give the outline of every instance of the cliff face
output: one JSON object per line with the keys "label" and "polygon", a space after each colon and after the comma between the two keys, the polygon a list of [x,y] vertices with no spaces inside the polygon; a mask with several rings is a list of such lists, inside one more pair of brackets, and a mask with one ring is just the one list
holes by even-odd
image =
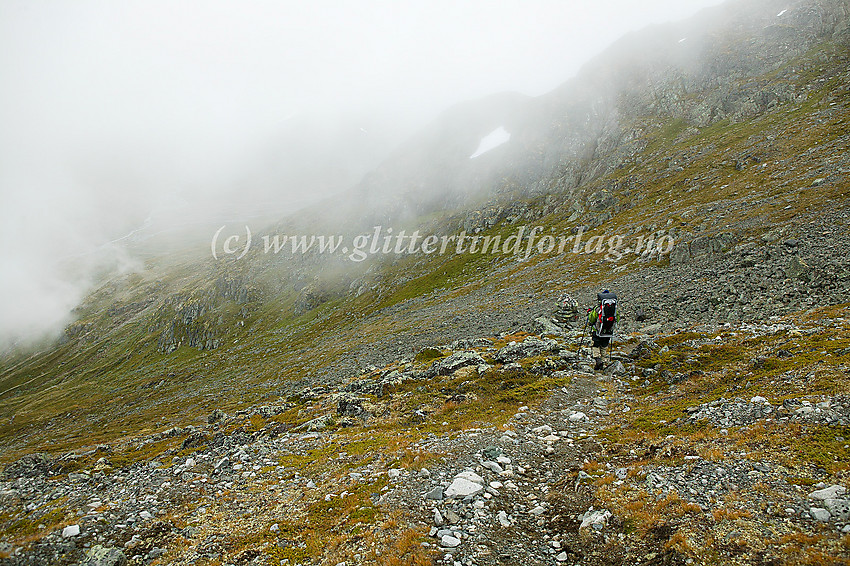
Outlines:
{"label": "cliff face", "polygon": [[[803,100],[811,86],[788,63],[824,42],[847,43],[848,8],[845,2],[793,2],[758,1],[731,3],[705,10],[689,21],[656,26],[626,36],[584,66],[576,76],[552,92],[534,99],[509,93],[463,104],[444,113],[429,129],[410,141],[365,179],[353,193],[367,205],[355,208],[371,221],[465,207],[494,195],[523,196],[573,191],[612,171],[645,147],[642,142],[649,117],[681,120],[690,133],[725,120],[733,123],[751,119],[782,104]],[[475,159],[469,159],[480,139],[501,125],[512,135],[509,142]]]}

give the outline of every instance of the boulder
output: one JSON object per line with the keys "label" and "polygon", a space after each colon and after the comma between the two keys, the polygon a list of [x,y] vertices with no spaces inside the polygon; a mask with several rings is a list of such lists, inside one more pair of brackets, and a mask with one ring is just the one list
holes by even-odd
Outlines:
{"label": "boulder", "polygon": [[459,539],[451,535],[446,534],[442,536],[440,543],[442,547],[447,548],[454,548],[458,547],[461,543]]}
{"label": "boulder", "polygon": [[564,336],[565,332],[563,328],[557,324],[552,319],[545,317],[539,317],[534,320],[534,329],[536,333],[542,336],[550,335],[551,336]]}
{"label": "boulder", "polygon": [[502,363],[508,363],[516,360],[530,357],[542,354],[544,352],[550,352],[559,350],[560,348],[557,342],[551,339],[544,339],[533,337],[528,337],[522,342],[511,343],[498,350],[495,356],[496,361]]}
{"label": "boulder", "polygon": [[346,393],[340,395],[337,407],[337,414],[341,416],[356,417],[363,417],[368,416],[368,412],[363,408],[362,403],[367,400],[367,399]]}
{"label": "boulder", "polygon": [[81,531],[80,526],[77,524],[71,525],[65,527],[62,532],[62,538],[71,538],[79,535]]}
{"label": "boulder", "polygon": [[439,375],[451,375],[457,370],[465,366],[486,364],[486,361],[477,352],[471,351],[461,351],[453,354],[444,359],[436,361],[425,371],[426,377],[433,377]]}
{"label": "boulder", "polygon": [[825,499],[823,502],[824,506],[832,516],[844,521],[850,520],[850,500],[844,499]]}
{"label": "boulder", "polygon": [[604,373],[607,375],[624,375],[626,372],[625,366],[618,360],[615,360],[605,368]]}
{"label": "boulder", "polygon": [[846,492],[846,487],[839,485],[831,485],[831,486],[809,493],[809,498],[815,500],[824,501],[828,499],[837,499],[838,497]]}
{"label": "boulder", "polygon": [[582,516],[581,517],[581,523],[579,530],[593,527],[596,525],[604,526],[612,515],[610,511],[606,510],[599,510],[595,511],[589,511]]}
{"label": "boulder", "polygon": [[208,424],[212,424],[224,419],[227,415],[220,409],[216,408],[208,417]]}
{"label": "boulder", "polygon": [[77,566],[125,566],[127,563],[127,558],[121,550],[116,548],[109,548],[98,545],[88,550],[84,559]]}
{"label": "boulder", "polygon": [[813,519],[822,522],[827,522],[831,519],[831,514],[825,509],[812,507],[809,512]]}
{"label": "boulder", "polygon": [[473,472],[467,471],[457,475],[451,484],[445,491],[445,497],[461,498],[476,494],[484,490],[486,484],[485,480]]}
{"label": "boulder", "polygon": [[[658,350],[659,348],[652,340],[641,340],[631,353],[631,357],[636,360],[644,359],[650,356],[653,352]],[[644,332],[651,328],[647,327],[641,330],[641,333],[648,334],[651,332]],[[654,325],[659,327],[662,325]]]}

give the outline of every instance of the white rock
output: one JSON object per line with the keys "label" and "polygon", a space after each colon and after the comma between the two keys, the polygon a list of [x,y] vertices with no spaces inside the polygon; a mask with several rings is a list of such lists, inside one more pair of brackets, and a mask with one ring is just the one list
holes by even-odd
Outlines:
{"label": "white rock", "polygon": [[543,425],[532,429],[532,432],[538,435],[553,433],[553,429],[548,425]]}
{"label": "white rock", "polygon": [[825,508],[829,511],[832,516],[844,521],[850,519],[850,500],[842,499],[825,499],[823,502]]}
{"label": "white rock", "polygon": [[68,538],[77,536],[81,533],[80,526],[77,524],[71,525],[65,527],[62,532],[62,538]]}
{"label": "white rock", "polygon": [[451,484],[445,491],[445,497],[466,497],[470,495],[474,495],[484,490],[483,479],[481,484],[463,477],[456,477]]}
{"label": "white rock", "polygon": [[591,527],[596,524],[600,524],[604,525],[607,524],[607,520],[612,516],[611,512],[607,510],[599,510],[586,513],[580,526],[579,530]]}
{"label": "white rock", "polygon": [[582,412],[577,412],[570,415],[569,420],[572,422],[577,422],[586,421],[588,418],[586,414]]}
{"label": "white rock", "polygon": [[491,471],[496,474],[500,474],[504,471],[501,465],[495,462],[491,461],[484,461],[481,465],[485,468]]}
{"label": "white rock", "polygon": [[444,526],[445,522],[443,517],[439,510],[440,509],[435,509],[434,512],[434,523],[436,527],[440,527]]}
{"label": "white rock", "polygon": [[458,547],[461,543],[459,539],[451,535],[443,535],[440,542],[441,546],[448,548],[454,548]]}
{"label": "white rock", "polygon": [[490,487],[496,490],[500,489],[504,486],[501,482],[497,481],[493,481],[489,483]]}
{"label": "white rock", "polygon": [[497,518],[502,527],[507,527],[511,526],[511,522],[507,514],[504,510],[498,512]]}
{"label": "white rock", "polygon": [[556,435],[551,434],[547,436],[542,438],[542,440],[549,443],[553,443],[558,441],[562,438]]}
{"label": "white rock", "polygon": [[463,478],[473,482],[478,483],[485,486],[487,482],[479,475],[472,471],[468,470],[458,474],[455,478]]}
{"label": "white rock", "polygon": [[568,554],[565,552],[561,552],[556,556],[556,560],[559,562],[566,562],[568,559]]}
{"label": "white rock", "polygon": [[538,505],[529,512],[535,516],[539,516],[545,513],[545,508],[541,507],[543,506]]}
{"label": "white rock", "polygon": [[393,468],[393,469],[388,469],[387,474],[390,479],[395,479],[401,476],[402,472],[400,469]]}
{"label": "white rock", "polygon": [[813,507],[809,511],[812,518],[818,521],[824,522],[828,522],[832,515],[825,509]]}
{"label": "white rock", "polygon": [[154,518],[152,514],[145,510],[139,513],[139,516],[143,519],[149,520]]}
{"label": "white rock", "polygon": [[839,485],[831,485],[831,486],[815,491],[809,494],[809,498],[816,500],[837,499],[846,492],[846,487]]}
{"label": "white rock", "polygon": [[274,523],[270,528],[270,531],[273,532],[278,532],[280,528],[278,523]]}
{"label": "white rock", "polygon": [[753,404],[770,404],[768,400],[765,397],[761,396],[755,396],[751,399],[750,403]]}

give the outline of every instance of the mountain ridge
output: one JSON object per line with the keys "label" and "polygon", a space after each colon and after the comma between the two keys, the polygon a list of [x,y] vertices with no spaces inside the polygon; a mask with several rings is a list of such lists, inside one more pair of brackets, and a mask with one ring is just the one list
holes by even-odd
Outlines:
{"label": "mountain ridge", "polygon": [[[704,461],[726,463],[709,445],[723,442],[720,425],[672,428],[676,442],[651,436],[649,428],[682,410],[733,395],[765,396],[798,410],[802,402],[843,404],[847,330],[845,312],[850,295],[848,180],[848,13],[844,2],[802,2],[786,8],[799,27],[765,32],[754,18],[730,32],[733,46],[794,45],[755,63],[755,76],[726,72],[716,75],[713,90],[669,87],[669,67],[632,68],[643,86],[595,98],[498,96],[452,148],[452,154],[427,181],[439,189],[423,198],[412,192],[397,194],[408,158],[414,164],[440,142],[416,140],[377,179],[367,180],[351,193],[360,206],[344,207],[344,197],[256,234],[369,233],[376,224],[440,236],[515,237],[525,253],[376,254],[359,264],[341,255],[264,253],[256,246],[244,259],[200,260],[191,253],[150,259],[144,271],[111,281],[85,299],[62,344],[24,359],[4,359],[0,384],[1,425],[8,489],[30,472],[70,484],[140,473],[157,458],[178,458],[166,473],[182,476],[189,458],[238,457],[231,451],[271,449],[260,437],[286,435],[300,447],[285,468],[322,463],[353,433],[359,443],[383,430],[372,455],[386,448],[411,470],[416,452],[429,443],[426,435],[505,427],[526,400],[547,426],[558,418],[557,402],[594,404],[592,391],[605,388],[606,403],[635,405],[624,430],[608,420],[591,434],[606,434],[601,448],[582,448],[577,469],[562,457],[550,470],[576,481],[579,470],[608,484],[593,462],[656,444],[656,450],[700,450]],[[556,296],[567,291],[584,303],[604,284],[621,293],[621,334],[612,377],[593,376],[573,352],[581,329],[553,322]],[[641,528],[602,533],[626,537],[640,548],[673,561],[713,559],[697,552],[682,517],[709,522],[713,533],[727,527],[716,508],[696,511],[686,492],[671,505],[683,515],[660,522],[680,529],[687,541],[650,543],[653,521],[640,518],[641,507],[610,509],[618,519]],[[815,456],[805,436],[795,439],[800,477],[841,484],[847,463],[838,422],[814,429],[839,456],[833,465]],[[468,157],[506,106],[539,104],[522,118],[532,134],[519,133],[484,158],[500,162],[496,170]],[[3,530],[18,542],[30,532],[18,523],[42,517],[11,497]],[[590,237],[606,244],[619,235],[630,250],[614,261],[594,252]],[[304,560],[347,554],[340,550],[271,551],[265,555]],[[333,414],[318,451],[297,434]],[[813,545],[836,560],[842,556],[840,536],[831,531]],[[547,235],[574,239],[564,253],[545,253],[537,244]],[[755,556],[752,548],[742,555],[709,541],[707,546],[730,560]],[[673,241],[671,250],[635,249],[635,241]],[[55,531],[34,529],[46,549],[59,548]],[[775,2],[734,3],[742,10],[781,10]],[[436,368],[405,385],[387,376]],[[812,537],[816,529],[800,515],[794,532]],[[205,428],[222,411],[232,418],[223,429]],[[519,452],[541,472],[547,466],[536,452]],[[65,548],[56,562],[80,559],[80,550]],[[780,422],[765,433],[777,447],[783,430]],[[455,473],[466,459],[478,445],[442,470]],[[251,561],[219,548],[217,560]],[[527,524],[537,545],[543,535],[532,516]],[[406,498],[401,507],[412,513],[421,500]],[[49,448],[52,455],[41,461],[27,454]],[[399,394],[385,399],[374,388],[382,385]],[[619,500],[594,488],[596,502]],[[130,553],[139,564],[145,561],[151,549]],[[771,474],[779,456],[766,446]],[[173,506],[175,525],[190,516]],[[374,513],[365,491],[357,504]],[[829,331],[817,334],[819,319],[829,320]],[[431,131],[453,123],[451,111]],[[489,398],[501,399],[500,412],[487,405]],[[119,540],[99,533],[91,543]],[[266,545],[270,525],[258,525]],[[582,531],[565,518],[565,532]],[[508,352],[519,347],[518,368]],[[805,560],[789,551],[788,564]],[[452,513],[476,513],[462,504]],[[316,217],[341,207],[340,216]],[[292,498],[304,492],[295,480]],[[463,357],[477,364],[451,365]]]}

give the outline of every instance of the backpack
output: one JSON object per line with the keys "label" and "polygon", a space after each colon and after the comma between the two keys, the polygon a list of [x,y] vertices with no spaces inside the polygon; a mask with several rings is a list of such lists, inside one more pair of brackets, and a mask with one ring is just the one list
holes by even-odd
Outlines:
{"label": "backpack", "polygon": [[596,336],[603,338],[609,338],[613,337],[617,320],[616,307],[617,301],[616,294],[611,292],[603,292],[597,294],[597,299],[599,303],[597,318],[594,327]]}

